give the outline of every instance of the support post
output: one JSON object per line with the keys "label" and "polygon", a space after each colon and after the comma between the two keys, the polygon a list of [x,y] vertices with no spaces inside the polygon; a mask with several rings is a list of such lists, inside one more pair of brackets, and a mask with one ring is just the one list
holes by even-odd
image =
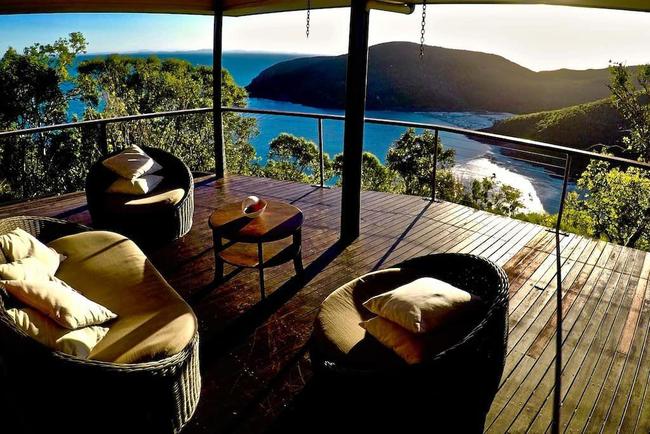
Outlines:
{"label": "support post", "polygon": [[438,148],[439,131],[436,127],[435,131],[434,140],[433,164],[432,173],[431,196],[431,201],[434,202],[436,201],[437,177]]}
{"label": "support post", "polygon": [[556,348],[555,371],[555,382],[554,391],[553,410],[552,433],[559,434],[561,423],[561,412],[562,390],[561,386],[562,362],[562,344],[563,340],[562,329],[563,316],[562,299],[562,264],[560,244],[560,233],[561,225],[571,168],[572,159],[571,155],[566,155],[565,171],[563,181],[563,186],[560,200],[560,204],[555,227],[556,261],[556,277],[557,281],[556,288]]}
{"label": "support post", "polygon": [[351,5],[348,58],[347,63],[344,141],[344,157],[342,178],[341,235],[341,240],[352,241],[358,237],[360,228],[361,175],[367,83],[369,15],[366,0],[352,0]]}
{"label": "support post", "polygon": [[107,156],[109,152],[108,146],[107,131],[107,126],[106,122],[103,122],[99,124],[99,145],[101,152],[103,156]]}
{"label": "support post", "polygon": [[223,13],[220,0],[214,0],[214,20],[213,43],[213,124],[214,144],[215,166],[215,174],[217,179],[221,179],[225,176],[226,168],[226,161],[223,131],[223,122],[221,106],[222,96],[222,57]]}
{"label": "support post", "polygon": [[323,119],[318,117],[318,129],[319,151],[319,174],[320,188],[324,188],[324,169],[325,171],[324,162],[324,148],[323,125]]}

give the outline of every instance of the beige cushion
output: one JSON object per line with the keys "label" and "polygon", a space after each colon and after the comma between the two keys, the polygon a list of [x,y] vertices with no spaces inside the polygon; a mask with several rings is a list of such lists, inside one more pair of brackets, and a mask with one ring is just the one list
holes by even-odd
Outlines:
{"label": "beige cushion", "polygon": [[182,200],[185,194],[185,190],[181,188],[159,188],[154,191],[142,196],[135,197],[131,195],[119,194],[108,194],[104,195],[104,207],[109,213],[135,215],[150,214],[171,209]]}
{"label": "beige cushion", "polygon": [[9,262],[4,254],[4,253],[0,247],[0,264],[3,264]]}
{"label": "beige cushion", "polygon": [[0,279],[5,280],[34,280],[49,281],[51,278],[51,273],[42,262],[35,257],[28,257],[17,261],[4,264],[0,264]]}
{"label": "beige cushion", "polygon": [[55,273],[62,259],[56,251],[46,246],[33,236],[22,229],[17,228],[12,231],[4,235],[0,236],[0,247],[4,253],[9,262],[17,261],[29,257],[34,257],[42,262],[51,274]]}
{"label": "beige cushion", "polygon": [[108,328],[97,326],[86,327],[76,330],[71,331],[60,326],[35,309],[29,308],[22,309],[8,309],[7,314],[16,324],[21,329],[28,335],[42,344],[59,351],[82,358],[87,358],[93,349],[102,339],[108,333]]}
{"label": "beige cushion", "polygon": [[70,329],[77,329],[83,327],[102,324],[116,317],[114,313],[80,294],[59,279],[48,281],[9,280],[0,283],[8,293],[23,303],[38,310],[63,327]]}
{"label": "beige cushion", "polygon": [[424,336],[412,333],[396,324],[380,317],[375,317],[371,319],[360,323],[364,329],[381,343],[392,350],[409,364],[421,363],[424,359],[426,346],[424,340]]}
{"label": "beige cushion", "polygon": [[[330,360],[364,368],[374,367],[379,368],[388,368],[404,364],[404,360],[393,351],[381,343],[359,324],[376,316],[364,307],[363,303],[375,296],[387,292],[414,281],[421,276],[412,274],[415,271],[393,268],[370,273],[356,279],[337,289],[326,298],[316,318],[313,339],[314,344],[322,355]],[[480,315],[474,315],[470,321],[450,322],[433,333],[422,336],[426,341],[425,356],[443,351],[463,338],[478,322]]]}
{"label": "beige cushion", "polygon": [[140,196],[148,193],[154,190],[162,181],[164,177],[157,175],[145,175],[135,179],[119,178],[110,185],[106,191],[108,193],[117,193]]}
{"label": "beige cushion", "polygon": [[142,176],[146,174],[151,174],[163,168],[149,156],[138,146],[132,146],[119,153],[103,161],[103,165],[121,177],[131,180]]}
{"label": "beige cushion", "polygon": [[326,357],[331,360],[363,365],[390,366],[404,363],[395,354],[367,335],[365,330],[359,325],[363,321],[372,318],[373,314],[363,307],[362,303],[371,297],[379,293],[388,291],[414,280],[413,276],[398,269],[388,269],[371,273],[356,279],[337,289],[324,300],[315,322],[314,339],[320,351]]}
{"label": "beige cushion", "polygon": [[90,354],[90,359],[110,362],[127,363],[156,360],[179,353],[192,341],[197,329],[197,321],[191,309],[178,294],[174,291],[137,246],[125,237],[111,232],[92,231],[68,236],[53,241],[50,246],[69,257],[57,271],[57,276],[88,298],[115,313],[118,317],[110,323],[110,329],[108,333]]}
{"label": "beige cushion", "polygon": [[475,321],[461,324],[452,323],[446,324],[429,333],[423,334],[413,333],[397,324],[378,316],[359,323],[370,335],[380,343],[391,350],[409,364],[421,363],[428,358],[449,348],[459,341],[468,334],[476,323]]}
{"label": "beige cushion", "polygon": [[379,316],[395,323],[413,333],[425,333],[433,331],[450,321],[454,321],[478,303],[478,298],[465,291],[437,279],[424,277],[390,291],[378,295],[369,299],[363,304],[365,308]]}

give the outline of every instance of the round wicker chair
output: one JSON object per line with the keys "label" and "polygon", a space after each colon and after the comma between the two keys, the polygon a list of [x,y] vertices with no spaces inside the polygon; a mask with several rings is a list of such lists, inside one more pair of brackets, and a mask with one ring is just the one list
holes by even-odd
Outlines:
{"label": "round wicker chair", "polygon": [[[14,411],[4,412],[3,427],[7,432],[26,433],[54,432],[60,428],[69,433],[177,433],[190,420],[198,403],[201,386],[198,349],[198,332],[181,353],[163,359],[144,363],[122,364],[82,359],[47,348],[31,338],[15,325],[5,312],[13,301],[4,294],[0,297],[0,367],[4,374],[0,403],[4,401],[14,406]],[[0,220],[0,235],[19,227],[46,243],[58,238],[90,230],[84,226],[55,219],[39,217],[13,217]]]}
{"label": "round wicker chair", "polygon": [[115,151],[94,164],[89,171],[86,181],[86,192],[88,207],[95,228],[111,230],[122,234],[138,242],[147,243],[162,243],[180,238],[191,230],[194,208],[194,199],[193,195],[194,187],[193,177],[188,167],[177,157],[163,150],[145,146],[140,146],[144,151],[164,168],[158,174],[164,176],[164,180],[154,192],[164,189],[171,189],[182,188],[185,194],[178,203],[142,209],[136,213],[125,213],[119,209],[114,209],[114,205],[108,200],[109,196],[104,192],[118,176],[101,164],[104,160],[120,152]]}
{"label": "round wicker chair", "polygon": [[[363,338],[369,345],[357,345],[371,356],[360,360],[372,360],[372,363],[362,362],[350,352],[344,357],[332,357],[317,317],[310,344],[310,357],[320,386],[318,396],[337,408],[333,413],[347,413],[344,420],[362,420],[358,426],[350,429],[376,430],[397,429],[425,430],[431,432],[482,432],[485,417],[497,391],[504,366],[507,345],[508,317],[508,279],[502,269],[487,259],[472,255],[443,253],[425,256],[406,261],[391,269],[405,276],[398,279],[410,281],[420,277],[431,277],[439,279],[479,296],[484,303],[484,310],[468,333],[456,343],[419,364],[408,365],[368,335]],[[362,316],[370,315],[361,304],[375,293],[393,289],[389,288],[356,291],[362,295],[348,304],[349,308],[364,312]],[[373,420],[372,415],[382,415]],[[336,422],[337,418],[327,418]]]}

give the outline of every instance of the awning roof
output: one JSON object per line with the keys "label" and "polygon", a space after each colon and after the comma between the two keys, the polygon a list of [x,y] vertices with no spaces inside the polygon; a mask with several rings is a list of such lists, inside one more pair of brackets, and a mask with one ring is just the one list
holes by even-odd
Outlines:
{"label": "awning roof", "polygon": [[[211,0],[26,0],[0,0],[0,14],[66,12],[139,12],[162,13],[213,14],[215,1]],[[650,12],[650,1],[642,0],[548,0],[544,1],[526,0],[495,0],[491,1],[473,0],[427,0],[427,4],[540,4],[574,6],[616,9]],[[308,0],[221,0],[225,16],[238,16],[287,11],[303,10],[307,8]],[[376,0],[369,2],[369,7],[376,9],[383,9],[407,12],[422,1]],[[311,0],[312,9],[343,7],[350,6],[350,0]]]}

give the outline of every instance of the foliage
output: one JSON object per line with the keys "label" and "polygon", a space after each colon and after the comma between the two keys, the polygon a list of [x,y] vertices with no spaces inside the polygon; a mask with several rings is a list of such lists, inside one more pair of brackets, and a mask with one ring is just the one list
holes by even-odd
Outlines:
{"label": "foliage", "polygon": [[[263,170],[264,176],[282,180],[288,180],[309,183],[316,183],[319,178],[320,167],[319,152],[316,145],[311,141],[286,133],[282,133],[270,142],[269,147],[269,151],[267,163]],[[323,154],[325,173],[323,178],[328,179],[331,171],[331,164],[328,154]]]}
{"label": "foliage", "polygon": [[[592,236],[590,229],[594,225],[590,218],[584,210],[580,208],[580,199],[577,192],[569,192],[565,200],[565,207],[561,223],[561,230],[567,232],[583,235]],[[557,218],[558,214],[540,213],[533,212],[529,213],[523,213],[515,214],[514,217],[521,220],[553,228],[556,226]]]}
{"label": "foliage", "polygon": [[474,179],[469,190],[464,193],[461,203],[476,208],[503,215],[515,215],[525,206],[521,200],[521,191],[511,186],[502,184],[497,180],[494,174],[492,177],[485,177],[481,179]]}
{"label": "foliage", "polygon": [[[94,119],[154,112],[187,109],[212,105],[212,71],[210,67],[195,66],[178,59],[161,60],[153,56],[146,59],[115,55],[83,61],[78,67],[76,77],[71,72],[76,56],[86,51],[86,41],[81,33],[73,33],[50,44],[35,44],[20,53],[10,47],[0,60],[0,130],[18,130],[67,122],[70,102],[78,98],[86,107],[83,119]],[[4,139],[0,143],[0,193],[3,198],[26,198],[83,189],[87,170],[104,150],[99,144],[99,130],[95,128],[70,129]],[[208,114],[196,114],[109,125],[107,133],[109,150],[131,144],[143,143],[172,151],[197,171],[211,171],[214,167],[212,116]],[[256,120],[228,112],[223,117],[225,143],[229,172],[252,174],[259,172],[258,159],[249,139],[257,133]],[[243,107],[247,102],[247,92],[236,84],[227,70],[222,70],[223,105]]]}
{"label": "foliage", "polygon": [[[0,61],[0,130],[17,130],[67,122],[68,103],[76,96],[76,89],[68,83],[69,75],[68,70],[76,55],[85,52],[86,44],[84,37],[79,33],[72,33],[66,38],[59,39],[52,44],[35,44],[24,49],[23,54],[10,47]],[[83,145],[77,130],[66,130],[9,138],[0,141],[0,176],[3,197],[25,198],[82,189],[89,160],[94,160],[93,148],[86,149]]]}
{"label": "foliage", "polygon": [[[81,63],[78,68],[79,73],[77,81],[82,100],[88,107],[85,116],[89,118],[103,118],[144,113],[188,109],[209,106],[212,102],[212,69],[204,66],[196,66],[179,59],[160,59],[154,56],[146,58],[136,58],[118,55],[113,55],[103,58],[96,58]],[[144,143],[171,151],[185,161],[195,171],[211,171],[215,167],[212,126],[212,116],[208,113],[182,116],[166,117],[120,125],[112,129],[109,135],[111,147],[119,148],[131,143]],[[251,174],[257,171],[257,157],[249,139],[257,133],[256,120],[228,112],[223,117],[227,161],[229,172]],[[236,85],[232,77],[226,70],[222,70],[223,96],[222,105],[244,107],[248,98],[244,89]]]}
{"label": "foliage", "polygon": [[636,76],[636,85],[628,69],[622,63],[615,63],[610,67],[611,75],[611,81],[609,87],[612,93],[612,99],[613,103],[625,121],[629,130],[628,134],[623,138],[623,143],[641,160],[650,162],[650,64],[639,67]]}
{"label": "foliage", "polygon": [[[604,239],[626,246],[633,246],[646,249],[650,247],[650,176],[647,171],[632,167],[623,168],[613,167],[607,162],[592,160],[579,178],[577,184],[577,192],[569,196],[565,206],[568,218],[562,218],[567,221],[563,226],[582,234]],[[641,161],[647,161],[650,156],[650,78],[650,65],[639,67],[637,74],[638,86],[634,84],[627,68],[619,63],[611,66],[611,82],[612,102],[624,120],[628,129],[623,143],[634,157]]]}
{"label": "foliage", "polygon": [[[610,65],[610,99],[555,111],[514,117],[496,124],[491,130],[500,133],[520,136],[583,148],[597,142],[586,137],[599,138],[598,142],[611,146],[607,147],[621,155],[642,161],[650,161],[650,65],[640,66],[634,72],[620,63]],[[589,163],[577,181],[576,190],[567,195],[562,222],[562,230],[598,238],[628,246],[646,249],[650,248],[650,175],[647,171],[631,167],[613,167],[608,163],[594,160]],[[518,218],[551,227],[556,225],[557,215],[530,213],[517,215]]]}
{"label": "foliage", "polygon": [[[556,110],[517,115],[500,120],[485,130],[493,133],[534,140],[581,149],[590,149],[598,145],[604,145],[614,151],[621,140],[623,120],[609,97],[595,101]],[[517,155],[517,151],[513,149],[510,153]],[[521,154],[525,157],[529,156]]]}
{"label": "foliage", "polygon": [[612,169],[608,163],[600,161],[592,161],[587,169],[578,180],[578,186],[583,195],[577,204],[577,208],[583,211],[592,220],[589,229],[595,237],[601,237],[625,246],[633,246],[637,245],[647,247],[650,233],[650,178],[646,172],[640,169],[631,167],[624,170],[616,167]]}
{"label": "foliage", "polygon": [[414,129],[408,129],[390,148],[386,157],[388,169],[398,175],[402,182],[391,181],[388,185],[404,185],[404,193],[423,196],[431,194],[433,155],[436,146],[438,154],[436,180],[436,197],[444,200],[456,202],[495,213],[507,215],[515,215],[524,206],[521,200],[521,192],[513,187],[501,184],[493,177],[473,180],[470,186],[466,186],[455,177],[451,170],[455,163],[455,150],[444,148],[439,138],[437,142],[435,136],[430,130],[418,135]]}
{"label": "foliage", "polygon": [[[419,135],[411,127],[391,146],[387,154],[386,159],[388,168],[397,173],[404,180],[404,190],[406,194],[426,196],[431,194],[433,157],[436,146],[438,153],[437,168],[442,169],[448,169],[454,165],[455,153],[454,149],[444,149],[440,140],[436,142],[434,134],[428,130]],[[445,198],[446,189],[440,185],[439,197]]]}
{"label": "foliage", "polygon": [[[404,190],[403,183],[397,174],[389,168],[382,164],[378,157],[369,152],[363,152],[362,157],[362,190],[370,191],[391,192],[398,193]],[[343,154],[337,154],[334,159],[333,166],[334,173],[338,176],[337,185],[341,185],[343,166]]]}

